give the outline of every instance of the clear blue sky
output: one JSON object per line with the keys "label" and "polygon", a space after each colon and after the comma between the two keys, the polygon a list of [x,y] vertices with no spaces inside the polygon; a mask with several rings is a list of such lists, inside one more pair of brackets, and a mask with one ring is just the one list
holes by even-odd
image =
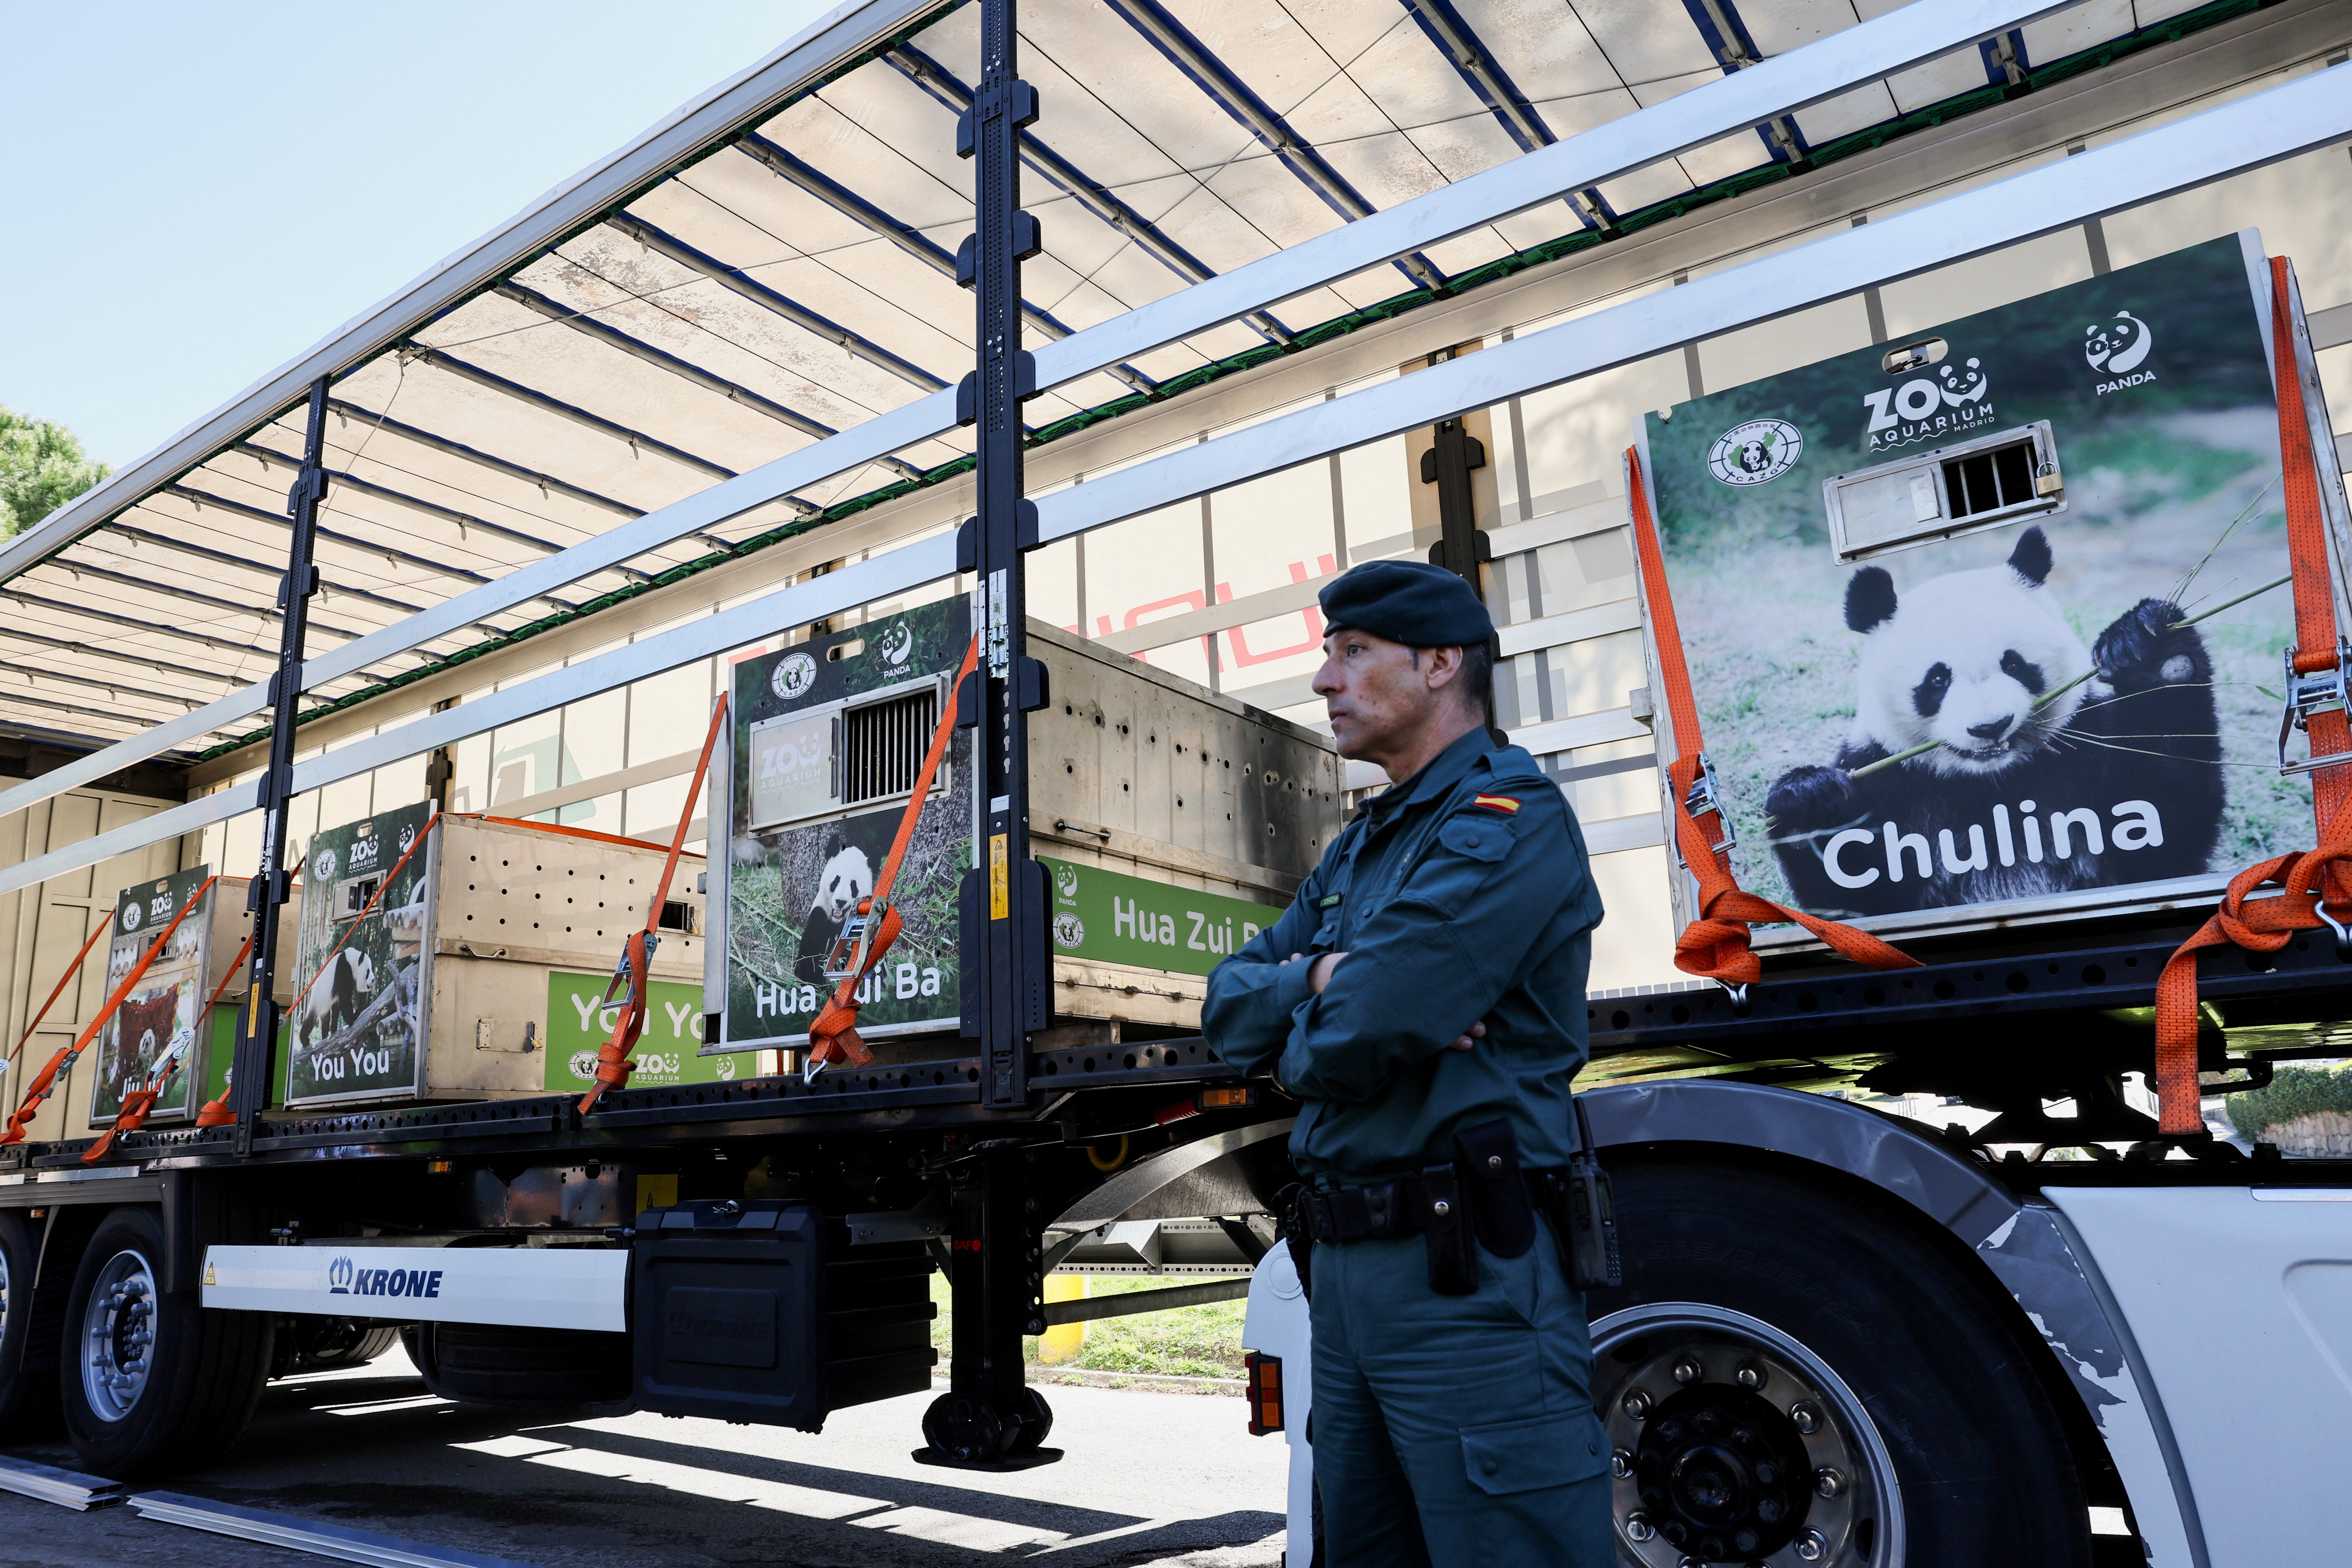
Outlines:
{"label": "clear blue sky", "polygon": [[0,147],[6,148],[5,220],[0,222],[0,404],[68,426],[93,456],[118,466],[137,458],[681,104],[768,54],[828,7],[830,0],[700,0],[675,7],[601,1],[429,0],[301,5],[242,0],[128,4],[109,0],[0,0]]}

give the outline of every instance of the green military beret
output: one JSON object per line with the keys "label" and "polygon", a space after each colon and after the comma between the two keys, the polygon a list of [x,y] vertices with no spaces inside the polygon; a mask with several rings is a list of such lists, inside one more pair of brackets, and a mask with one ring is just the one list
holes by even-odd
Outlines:
{"label": "green military beret", "polygon": [[1321,589],[1319,602],[1328,632],[1353,627],[1393,642],[1422,647],[1484,646],[1496,633],[1488,610],[1463,577],[1432,563],[1403,561],[1375,561],[1356,566]]}

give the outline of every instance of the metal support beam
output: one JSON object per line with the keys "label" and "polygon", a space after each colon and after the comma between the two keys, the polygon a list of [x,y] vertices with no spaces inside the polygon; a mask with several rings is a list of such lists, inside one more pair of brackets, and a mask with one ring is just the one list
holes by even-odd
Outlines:
{"label": "metal support beam", "polygon": [[[1216,104],[1258,140],[1342,218],[1351,223],[1372,216],[1378,211],[1305,139],[1155,0],[1104,0],[1108,9],[1119,16]],[[1445,286],[1445,275],[1415,248],[1389,258],[1412,281],[1434,291]]]}
{"label": "metal support beam", "polygon": [[256,784],[263,812],[261,863],[249,887],[248,906],[254,915],[247,1005],[240,1011],[227,1100],[235,1125],[234,1148],[239,1156],[251,1153],[254,1124],[268,1103],[279,1012],[273,992],[283,907],[289,897],[290,879],[285,866],[288,807],[294,795],[293,756],[309,603],[320,579],[312,558],[317,515],[328,488],[323,460],[330,379],[322,376],[312,385],[301,468],[289,496],[289,563],[280,593],[283,618],[278,668],[270,684],[273,711],[268,763]]}
{"label": "metal support beam", "polygon": [[712,461],[451,356],[444,351],[415,345],[403,351],[413,363],[422,363],[628,445],[635,452],[651,452],[717,480],[737,478],[736,472]]}
{"label": "metal support beam", "polygon": [[[159,583],[61,556],[43,564],[46,568],[58,570],[183,601],[230,616],[257,616],[282,619],[285,613],[281,606],[262,607],[254,603],[241,603],[189,589]],[[362,631],[318,622],[315,628],[329,635],[354,640],[366,634]]]}
{"label": "metal support beam", "polygon": [[[1731,0],[1684,0],[1685,9],[1712,53],[1727,75],[1759,65],[1764,58]],[[1783,114],[1772,117],[1753,128],[1763,142],[1769,157],[1777,163],[1803,163],[1811,151],[1791,116]]]}
{"label": "metal support beam", "polygon": [[[157,635],[204,647],[207,651],[270,656],[275,653],[273,648],[214,633],[201,633],[58,600],[24,591],[19,580],[0,587],[0,596],[23,607],[41,609],[122,627],[132,634]],[[126,755],[89,776],[95,777],[116,771],[166,750],[181,736],[135,756]],[[345,674],[365,674],[356,668]],[[247,711],[258,711],[259,702]]]}
{"label": "metal support beam", "polygon": [[[1477,34],[1449,0],[1402,0],[1420,28],[1486,107],[1524,153],[1554,144],[1559,140]],[[1572,214],[1587,228],[1605,228],[1614,218],[1597,189],[1589,187],[1562,198]]]}
{"label": "metal support beam", "polygon": [[[110,522],[100,533],[116,534],[138,545],[174,552],[214,564],[278,577],[281,570],[254,560],[184,540],[170,538],[131,526],[118,519]],[[339,595],[373,605],[400,616],[413,615],[425,607],[422,604],[394,598],[368,590],[337,584],[329,592],[329,597]]]}
{"label": "metal support beam", "polygon": [[143,667],[158,674],[173,675],[215,686],[230,679],[225,672],[208,671],[159,658],[142,652],[126,652],[121,646],[107,647],[55,637],[27,629],[20,621],[0,628],[0,637],[85,657]]}
{"label": "metal support beam", "polygon": [[[957,259],[943,247],[756,132],[748,132],[736,142],[737,148],[784,180],[947,277],[957,279]],[[1024,321],[1045,337],[1056,340],[1071,336],[1074,330],[1043,309],[1024,300],[1020,307]],[[1134,390],[1147,395],[1157,391],[1158,382],[1130,365],[1116,364],[1108,373]]]}
{"label": "metal support beam", "polygon": [[[957,140],[975,158],[976,369],[968,384],[977,421],[977,517],[963,525],[957,555],[979,574],[973,599],[982,657],[956,694],[959,720],[975,727],[976,790],[983,801],[981,845],[961,888],[962,1033],[978,1038],[982,1103],[1011,1110],[1027,1105],[1028,1035],[1052,1022],[1045,869],[1029,856],[1027,714],[1048,701],[1045,666],[1025,655],[1025,548],[1034,545],[1034,507],[1025,500],[1020,403],[1033,390],[1028,354],[1021,349],[1021,260],[1034,250],[1035,221],[1020,209],[1019,131],[1039,114],[1034,89],[1018,79],[1015,0],[981,0],[981,87]],[[924,1433],[943,1462],[982,1466],[1037,1459],[1051,1415],[1025,1382],[1021,1337],[1043,1331],[1038,1233],[1044,1218],[1026,1199],[1025,1157],[1001,1151],[982,1154],[952,1201],[959,1260],[952,1279],[955,1331],[950,1390],[926,1411]]]}
{"label": "metal support beam", "polygon": [[933,374],[754,279],[744,269],[732,268],[635,216],[622,213],[606,217],[606,226],[688,270],[699,274],[815,335],[927,392],[940,390],[948,384]]}
{"label": "metal support beam", "polygon": [[[1019,143],[1024,165],[1071,196],[1083,208],[1189,282],[1201,282],[1217,274],[1104,184],[1089,177],[1031,132],[1024,131]],[[959,116],[970,110],[974,98],[971,89],[932,58],[912,46],[904,44],[884,52],[881,58]],[[1292,332],[1269,312],[1255,311],[1241,319],[1272,343],[1288,343]]]}
{"label": "metal support beam", "polygon": [[[362,554],[478,585],[494,581],[483,574],[415,554],[396,547],[375,542],[320,525],[315,530],[316,537]],[[160,492],[190,501],[199,512],[209,507],[274,526],[282,526],[283,519],[246,504],[177,483]],[[544,600],[564,610],[577,609],[577,605],[548,595]],[[476,625],[491,631],[499,630],[484,621]]]}
{"label": "metal support beam", "polygon": [[339,400],[331,400],[330,406],[340,417],[360,421],[373,428],[538,488],[544,496],[553,493],[631,519],[646,515],[643,510],[404,423],[381,414]]}

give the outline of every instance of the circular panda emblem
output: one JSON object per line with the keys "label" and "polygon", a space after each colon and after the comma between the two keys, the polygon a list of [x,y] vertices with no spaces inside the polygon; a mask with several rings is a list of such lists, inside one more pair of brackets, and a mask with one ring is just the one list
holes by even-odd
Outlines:
{"label": "circular panda emblem", "polygon": [[331,881],[337,874],[339,862],[336,851],[330,847],[321,849],[314,859],[314,874],[320,882]]}
{"label": "circular panda emblem", "polygon": [[1767,418],[1742,423],[1723,433],[1715,442],[1708,456],[1708,467],[1719,482],[1742,487],[1766,482],[1788,471],[1801,457],[1804,442],[1800,429],[1785,420]]}
{"label": "circular panda emblem", "polygon": [[572,1054],[566,1064],[573,1077],[583,1082],[593,1082],[599,1059],[599,1052],[595,1050],[582,1050]]}
{"label": "circular panda emblem", "polygon": [[737,1070],[734,1058],[728,1056],[722,1056],[713,1058],[713,1073],[719,1081],[730,1081],[734,1078]]}
{"label": "circular panda emblem", "polygon": [[891,625],[879,637],[879,650],[886,663],[894,668],[905,665],[913,652],[914,639],[913,631],[901,620]]}
{"label": "circular panda emblem", "polygon": [[121,916],[121,930],[125,932],[132,931],[138,929],[143,918],[141,904],[134,900],[124,907]]}
{"label": "circular panda emblem", "polygon": [[805,652],[795,652],[779,662],[772,676],[772,688],[778,698],[787,700],[797,700],[811,689],[816,679],[817,670],[814,659]]}
{"label": "circular panda emblem", "polygon": [[1073,911],[1062,911],[1055,916],[1053,924],[1053,932],[1056,944],[1066,949],[1076,950],[1081,946],[1085,938],[1085,927],[1079,916]]}

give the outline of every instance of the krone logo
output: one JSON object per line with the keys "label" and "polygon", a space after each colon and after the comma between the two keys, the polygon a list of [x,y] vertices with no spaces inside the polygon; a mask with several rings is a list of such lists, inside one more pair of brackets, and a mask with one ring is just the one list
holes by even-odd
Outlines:
{"label": "krone logo", "polygon": [[355,1270],[352,1261],[348,1256],[336,1256],[328,1266],[329,1293],[348,1294]]}
{"label": "krone logo", "polygon": [[913,634],[904,621],[892,624],[879,637],[879,649],[886,663],[894,667],[903,666],[910,658],[914,643]]}
{"label": "krone logo", "polygon": [[1769,418],[1747,422],[1732,427],[1717,438],[1709,452],[1708,467],[1719,482],[1742,487],[1766,482],[1788,471],[1801,457],[1804,442],[1800,429],[1785,420]]}
{"label": "krone logo", "polygon": [[772,689],[780,699],[794,700],[806,694],[814,685],[818,671],[814,659],[805,652],[794,652],[779,662],[772,676]]}
{"label": "krone logo", "polygon": [[2117,312],[2113,323],[2093,323],[2085,328],[2084,355],[2092,369],[2116,375],[2127,374],[2143,364],[2153,346],[2152,329],[2126,310]]}
{"label": "krone logo", "polygon": [[1076,912],[1064,910],[1056,914],[1053,923],[1053,934],[1058,946],[1074,950],[1079,948],[1085,940],[1085,927],[1079,916]]}

